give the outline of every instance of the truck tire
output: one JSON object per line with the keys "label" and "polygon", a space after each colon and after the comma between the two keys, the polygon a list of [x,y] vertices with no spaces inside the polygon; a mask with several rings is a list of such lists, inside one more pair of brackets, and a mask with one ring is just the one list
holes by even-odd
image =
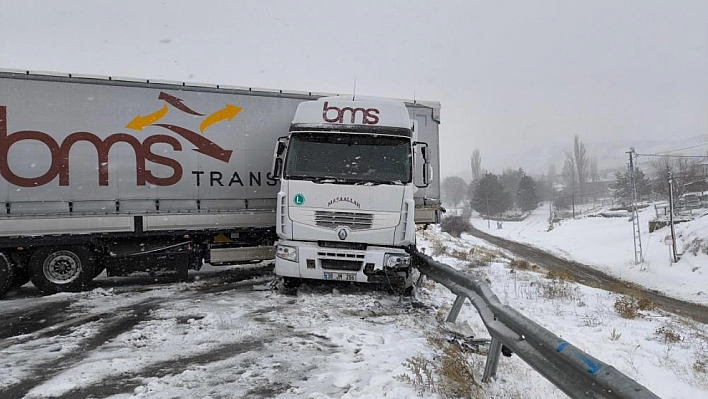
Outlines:
{"label": "truck tire", "polygon": [[0,298],[2,298],[11,286],[13,274],[13,269],[8,259],[4,254],[0,253]]}
{"label": "truck tire", "polygon": [[65,247],[53,246],[51,247],[43,247],[35,251],[30,259],[29,266],[32,283],[45,294],[53,294],[59,292],[76,292],[85,289],[93,278],[95,273],[96,258],[88,248],[81,246],[69,246]]}
{"label": "truck tire", "polygon": [[282,280],[281,285],[278,289],[285,295],[297,295],[298,290],[302,282],[301,278],[289,277],[283,277]]}

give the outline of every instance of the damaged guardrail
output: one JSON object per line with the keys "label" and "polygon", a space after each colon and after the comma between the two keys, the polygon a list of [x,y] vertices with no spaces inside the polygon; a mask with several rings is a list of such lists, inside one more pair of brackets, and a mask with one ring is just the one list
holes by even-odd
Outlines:
{"label": "damaged guardrail", "polygon": [[609,365],[593,357],[534,322],[509,306],[502,304],[486,282],[468,276],[415,250],[412,254],[416,266],[420,273],[447,287],[451,292],[458,295],[446,320],[454,323],[466,299],[470,301],[479,313],[492,338],[482,381],[487,381],[495,376],[503,345],[508,348],[562,391],[573,398],[660,399],[657,395]]}

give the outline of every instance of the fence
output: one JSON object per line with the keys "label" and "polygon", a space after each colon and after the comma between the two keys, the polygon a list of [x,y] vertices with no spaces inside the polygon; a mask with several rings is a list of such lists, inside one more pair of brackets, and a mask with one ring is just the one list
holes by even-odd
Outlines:
{"label": "fence", "polygon": [[464,303],[468,299],[478,311],[491,336],[489,352],[483,376],[485,382],[496,375],[499,359],[503,345],[508,348],[557,387],[572,398],[660,399],[659,397],[640,384],[608,365],[586,353],[537,324],[507,305],[503,305],[484,281],[473,279],[445,264],[435,261],[430,257],[415,251],[412,255],[421,276],[425,275],[448,288],[451,292],[457,295],[447,320],[454,323]]}

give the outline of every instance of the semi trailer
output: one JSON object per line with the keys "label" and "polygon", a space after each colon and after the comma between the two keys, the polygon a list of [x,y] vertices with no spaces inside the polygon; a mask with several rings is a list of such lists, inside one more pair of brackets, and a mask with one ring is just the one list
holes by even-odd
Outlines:
{"label": "semi trailer", "polygon": [[108,276],[128,276],[136,273],[169,274],[186,279],[189,269],[198,270],[205,262],[216,266],[249,263],[276,258],[276,273],[291,283],[307,278],[371,282],[405,276],[406,248],[414,244],[414,223],[435,223],[440,219],[439,184],[431,177],[439,173],[438,146],[439,104],[434,102],[378,100],[326,94],[123,78],[0,71],[0,297],[10,288],[31,282],[44,293],[82,290],[105,269]]}

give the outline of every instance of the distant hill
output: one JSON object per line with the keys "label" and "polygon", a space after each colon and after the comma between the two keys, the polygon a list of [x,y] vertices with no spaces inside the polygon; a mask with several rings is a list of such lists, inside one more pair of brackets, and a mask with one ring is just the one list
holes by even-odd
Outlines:
{"label": "distant hill", "polygon": [[[625,139],[614,141],[594,142],[590,140],[584,140],[589,157],[597,157],[598,169],[611,174],[615,171],[626,168],[628,160],[627,152],[632,145],[638,154],[651,154],[660,153],[664,154],[703,155],[708,154],[708,134],[687,138],[680,138],[661,140],[640,139],[636,140]],[[572,141],[567,145],[539,146],[527,148],[488,150],[482,150],[482,167],[495,173],[499,173],[508,168],[515,169],[522,167],[527,173],[534,174],[547,173],[550,164],[555,164],[557,172],[561,173],[566,152],[572,151]],[[639,167],[648,172],[651,158],[639,156]],[[469,180],[472,174],[468,169],[455,174]]]}

